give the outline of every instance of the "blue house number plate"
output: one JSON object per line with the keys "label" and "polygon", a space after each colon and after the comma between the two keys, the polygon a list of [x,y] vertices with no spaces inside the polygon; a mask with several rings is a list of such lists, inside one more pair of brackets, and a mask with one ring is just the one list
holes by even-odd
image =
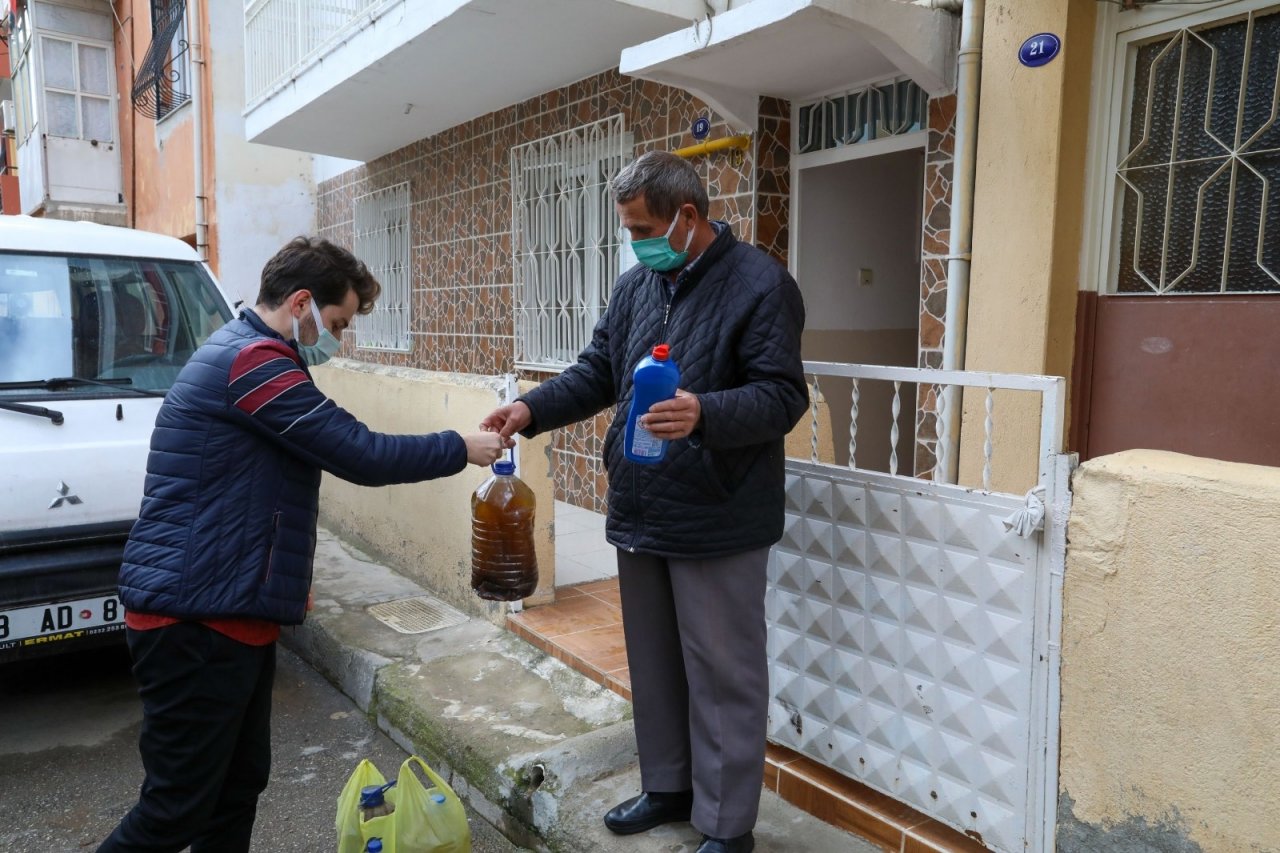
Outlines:
{"label": "blue house number plate", "polygon": [[1057,56],[1061,48],[1061,42],[1058,36],[1050,33],[1041,33],[1028,38],[1022,45],[1019,51],[1019,59],[1022,64],[1029,67],[1039,67],[1047,64]]}

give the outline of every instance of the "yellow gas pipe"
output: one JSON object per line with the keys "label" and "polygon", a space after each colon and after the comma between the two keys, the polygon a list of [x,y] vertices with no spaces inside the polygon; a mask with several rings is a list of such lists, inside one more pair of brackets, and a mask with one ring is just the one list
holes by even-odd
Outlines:
{"label": "yellow gas pipe", "polygon": [[746,150],[750,145],[750,134],[741,134],[700,143],[695,145],[677,149],[671,153],[684,158],[691,158],[705,154],[709,154],[729,149]]}

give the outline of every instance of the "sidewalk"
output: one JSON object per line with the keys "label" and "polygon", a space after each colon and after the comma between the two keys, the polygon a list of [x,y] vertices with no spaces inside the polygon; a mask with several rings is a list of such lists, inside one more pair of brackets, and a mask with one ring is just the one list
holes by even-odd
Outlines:
{"label": "sidewalk", "polygon": [[[405,749],[424,756],[477,812],[521,846],[560,853],[648,852],[693,853],[701,837],[688,823],[667,825],[637,836],[619,837],[605,830],[601,818],[608,807],[640,791],[629,703],[505,630],[479,619],[470,619],[432,597],[430,592],[363,555],[321,530],[315,563],[315,607],[304,626],[283,631],[282,641],[347,694]],[[812,817],[765,790],[755,834],[759,853],[871,853],[881,848]],[[369,606],[426,596],[427,615],[459,623],[423,633],[403,634],[368,613]]]}

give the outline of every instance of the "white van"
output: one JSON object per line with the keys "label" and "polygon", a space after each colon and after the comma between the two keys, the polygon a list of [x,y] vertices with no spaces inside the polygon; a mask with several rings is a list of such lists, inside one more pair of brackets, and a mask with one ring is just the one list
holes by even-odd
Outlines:
{"label": "white van", "polygon": [[122,638],[124,617],[115,592],[124,544],[139,511],[150,439],[160,402],[192,352],[232,316],[232,306],[194,250],[182,241],[160,235],[88,223],[0,215],[0,662]]}

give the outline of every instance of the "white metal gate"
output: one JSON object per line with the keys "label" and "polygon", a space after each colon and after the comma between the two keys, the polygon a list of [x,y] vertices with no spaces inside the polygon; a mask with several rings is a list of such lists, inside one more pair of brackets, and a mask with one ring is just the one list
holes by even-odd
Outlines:
{"label": "white metal gate", "polygon": [[[1062,453],[1064,381],[1056,378],[806,362],[816,399],[822,376],[853,379],[851,452],[856,442],[857,404],[862,382],[892,381],[897,412],[901,384],[977,389],[986,396],[984,490],[818,462],[816,449],[810,461],[788,459],[786,529],[771,558],[768,604],[771,695],[769,739],[804,754],[968,834],[999,852],[1052,850],[1056,795],[1058,718],[1058,646],[1070,459]],[[994,391],[1002,389],[1040,395],[1041,427],[1037,487],[1025,496],[990,491]]]}

